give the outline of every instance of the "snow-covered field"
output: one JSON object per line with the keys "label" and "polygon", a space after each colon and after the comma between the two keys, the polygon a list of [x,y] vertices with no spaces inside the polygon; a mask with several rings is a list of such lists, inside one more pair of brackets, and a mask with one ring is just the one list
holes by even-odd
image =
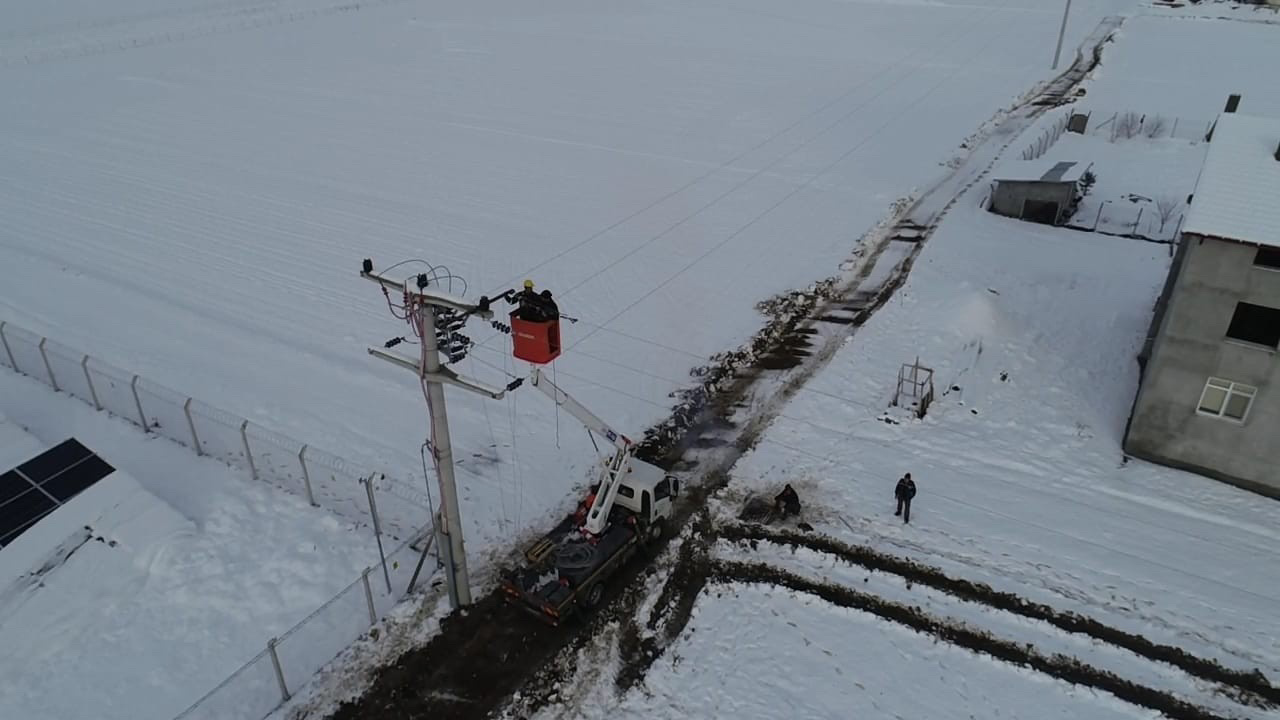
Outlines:
{"label": "snow-covered field", "polygon": [[[898,2],[663,2],[624,5],[506,0],[368,3],[341,13],[323,1],[164,4],[144,1],[70,7],[27,0],[4,12],[20,20],[2,43],[11,62],[0,70],[0,90],[8,100],[0,125],[0,280],[0,312],[15,322],[356,461],[392,459],[412,476],[426,423],[410,378],[367,358],[362,349],[403,331],[387,317],[378,291],[354,275],[363,256],[384,266],[411,257],[444,264],[469,280],[472,297],[530,277],[559,294],[564,312],[583,319],[564,333],[571,350],[558,365],[558,381],[612,423],[634,435],[669,411],[668,392],[687,383],[687,370],[748,337],[761,324],[754,302],[828,274],[897,198],[926,183],[971,130],[1047,74],[1058,9],[1030,0],[978,4]],[[473,550],[500,547],[563,503],[594,455],[581,431],[530,395],[490,404],[459,394],[450,398],[462,475],[463,513]],[[461,370],[501,381],[507,340],[477,326],[472,333],[483,344]],[[1077,2],[1067,40],[1070,48],[1121,1]],[[56,50],[33,55],[37,40]]]}
{"label": "snow-covered field", "polygon": [[[1120,443],[1138,380],[1136,359],[1170,260],[1164,245],[1023,223],[982,211],[982,186],[968,193],[933,234],[905,284],[790,401],[756,446],[735,465],[729,487],[712,502],[718,521],[732,523],[748,494],[774,495],[785,481],[797,487],[815,533],[942,569],[945,573],[1081,616],[1245,673],[1258,669],[1274,682],[1280,677],[1280,568],[1274,561],[1280,506],[1268,499],[1208,479],[1124,458]],[[712,584],[700,594],[688,627],[620,703],[643,716],[779,715],[905,717],[1102,715],[1153,714],[1114,702],[1079,708],[1080,693],[1045,676],[1030,678],[953,648],[910,638],[910,632],[801,593],[749,584]],[[1116,98],[1171,114],[1216,111],[1228,91],[1242,92],[1258,113],[1280,102],[1280,86],[1230,63],[1274,51],[1277,27],[1140,17],[1129,22],[1087,87],[1090,100]],[[720,542],[712,557],[756,563],[948,616],[1044,653],[1062,653],[1229,717],[1274,717],[1275,711],[1239,705],[1225,693],[1171,666],[1080,635],[1074,635],[803,549]],[[1190,192],[1198,167],[1174,141],[1121,143],[1121,182],[1146,184],[1127,191]],[[900,365],[917,359],[935,371],[936,399],[923,421],[890,406]],[[540,716],[562,718],[608,704],[615,678],[607,671],[597,686],[573,689]],[[893,515],[893,484],[910,471],[919,487],[909,526]],[[1035,687],[1036,709],[1018,709],[1024,682]],[[1096,151],[1095,142],[1077,139],[1060,148],[1067,153]],[[1188,45],[1216,48],[1194,60],[1172,51]],[[1176,100],[1164,95],[1167,82],[1185,89]],[[993,686],[976,679],[1002,672]],[[1170,63],[1182,74],[1164,79]],[[1085,692],[1093,703],[1108,696]]]}
{"label": "snow-covered field", "polygon": [[[16,409],[1,438],[24,452],[18,463],[69,437],[76,437],[129,477],[112,477],[86,493],[94,506],[79,514],[103,542],[90,541],[38,578],[15,581],[7,572],[0,587],[1,717],[37,720],[171,718],[263,649],[267,639],[288,630],[354,580],[378,558],[370,532],[265,484],[252,482],[217,461],[197,457],[177,444],[154,437],[30,379],[0,372],[0,396],[5,407]],[[17,544],[3,549],[4,569],[18,568]],[[29,433],[20,445],[14,419],[20,415]],[[25,571],[36,571],[51,557],[30,557]],[[59,520],[70,507],[57,511],[49,520]],[[271,675],[263,673],[269,691],[274,691]]]}
{"label": "snow-covered field", "polygon": [[[0,9],[0,218],[0,315],[295,437],[414,475],[426,422],[412,379],[369,359],[362,348],[400,334],[375,288],[355,277],[363,256],[382,266],[414,257],[449,266],[477,296],[533,277],[574,317],[555,379],[600,414],[632,435],[666,415],[690,368],[745,340],[761,324],[754,302],[829,275],[894,201],[928,185],[968,134],[1047,76],[1060,8],[1040,1],[666,1],[621,5],[576,2],[259,0],[21,2]],[[1167,262],[1165,247],[1031,226],[982,214],[972,196],[932,240],[907,286],[786,412],[735,472],[733,492],[796,481],[821,531],[892,550],[1245,667],[1280,668],[1273,550],[1280,511],[1207,480],[1133,463],[1120,468],[1119,438],[1137,374],[1132,360]],[[24,379],[0,375],[0,409],[47,444],[75,433],[190,525],[150,544],[69,596],[59,633],[32,614],[45,600],[5,596],[3,675],[3,717],[169,717],[354,578],[370,559],[368,537],[298,499],[241,478]],[[572,420],[521,393],[503,404],[450,394],[465,526],[472,550],[499,554],[570,499],[595,454]],[[1128,23],[1087,96],[1100,109],[1211,116],[1229,92],[1244,92],[1246,111],[1280,110],[1280,95],[1267,73],[1236,74],[1237,67],[1269,67],[1273,26],[1142,17]],[[907,714],[989,709],[991,693],[1008,687],[1010,715],[1034,698],[1038,714],[1127,716],[1131,709],[1072,690],[1037,695],[1044,679],[931,643],[848,610],[787,602],[809,638],[836,619],[848,624],[841,662],[888,683],[896,677],[884,657],[923,656],[942,670],[958,668],[977,690],[929,679],[937,706],[886,692],[814,700]],[[925,423],[879,423],[899,363],[917,356],[937,369],[941,398]],[[474,326],[480,345],[458,369],[493,382],[512,372],[504,337]],[[922,486],[910,529],[883,516],[893,479],[910,469]],[[1131,8],[1127,0],[1075,2],[1066,45],[1072,48],[1104,15]],[[683,702],[691,682],[722,676],[657,670],[648,689]],[[698,622],[721,628],[749,609],[703,600]],[[745,674],[734,678],[757,713],[778,699]],[[662,706],[633,693],[627,708]],[[882,656],[870,668],[858,643]]]}
{"label": "snow-covered field", "polygon": [[933,720],[966,720],[970,718],[1151,718],[1156,716],[1107,696],[939,642],[866,613],[831,605],[817,598],[770,586],[735,585],[709,588],[699,600],[685,636],[667,651],[673,659],[649,675],[645,693],[635,693],[600,717],[655,718],[724,717],[766,720],[781,717],[810,718],[929,718]]}
{"label": "snow-covered field", "polygon": [[[830,512],[823,531],[921,556],[981,580],[1108,620],[1235,666],[1280,674],[1277,618],[1268,609],[1280,601],[1280,573],[1270,559],[1280,512],[1275,503],[1210,480],[1123,458],[1120,442],[1137,385],[1136,357],[1169,264],[1166,247],[1021,223],[982,212],[973,196],[955,209],[924,251],[905,287],[790,405],[759,447],[734,470],[738,488],[768,487],[785,477],[801,483],[815,503]],[[1112,65],[1110,51],[1088,91],[1089,98],[1108,97],[1117,86],[1133,93],[1139,75],[1175,43],[1195,40],[1176,31],[1202,27],[1205,43],[1245,56],[1275,41],[1254,25],[1140,18],[1127,24],[1114,52],[1125,61]],[[889,412],[900,424],[883,423],[900,363],[917,358],[934,369],[938,399],[922,423]],[[1259,107],[1278,107],[1280,88],[1203,60],[1187,95],[1221,96],[1202,87],[1236,88]],[[889,515],[894,480],[910,470],[921,490],[908,528]]]}

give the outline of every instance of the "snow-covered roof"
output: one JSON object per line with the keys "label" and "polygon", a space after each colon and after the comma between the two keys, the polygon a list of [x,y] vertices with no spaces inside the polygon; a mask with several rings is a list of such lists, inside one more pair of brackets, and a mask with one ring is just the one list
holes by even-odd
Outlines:
{"label": "snow-covered roof", "polygon": [[1280,119],[1264,118],[1231,113],[1221,115],[1214,130],[1183,231],[1234,240],[1280,247],[1280,161],[1275,158],[1280,143]]}
{"label": "snow-covered roof", "polygon": [[1000,167],[996,180],[1024,182],[1029,181],[1058,182],[1074,182],[1079,181],[1090,165],[1078,162],[1042,158],[1031,161],[1017,161],[1006,163]]}

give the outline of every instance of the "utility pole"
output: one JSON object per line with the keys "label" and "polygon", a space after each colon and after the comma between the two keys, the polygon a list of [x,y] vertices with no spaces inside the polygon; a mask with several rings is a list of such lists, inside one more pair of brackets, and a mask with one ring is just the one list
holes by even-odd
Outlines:
{"label": "utility pole", "polygon": [[[368,354],[415,372],[424,388],[431,419],[431,449],[436,467],[442,503],[437,531],[444,537],[440,543],[452,608],[457,609],[471,603],[471,598],[446,407],[444,388],[447,384],[494,399],[501,399],[507,391],[462,377],[441,364],[441,339],[450,362],[464,357],[471,340],[457,332],[472,314],[488,321],[494,316],[487,306],[478,306],[430,287],[433,278],[424,274],[416,275],[416,288],[404,281],[395,280],[373,270],[372,261],[365,259],[360,276],[382,286],[390,301],[392,290],[403,297],[404,318],[413,326],[420,342],[421,354],[416,359],[370,347]],[[389,348],[403,340],[397,337],[385,345]]]}
{"label": "utility pole", "polygon": [[1058,66],[1068,20],[1069,13],[1071,6],[1071,0],[1066,0],[1065,8],[1056,48],[1052,69],[1056,70]]}

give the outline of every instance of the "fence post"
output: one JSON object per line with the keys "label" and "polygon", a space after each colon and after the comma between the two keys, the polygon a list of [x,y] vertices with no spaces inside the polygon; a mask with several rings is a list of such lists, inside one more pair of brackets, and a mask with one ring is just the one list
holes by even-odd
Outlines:
{"label": "fence post", "polygon": [[193,442],[193,447],[199,457],[204,455],[200,441],[197,434],[190,407],[193,401],[190,397],[185,401],[183,406],[184,412],[187,419]]}
{"label": "fence post", "polygon": [[314,499],[309,473],[305,458],[305,454],[309,446],[304,443],[298,455],[303,477],[306,494],[308,500],[311,506],[318,507]]}
{"label": "fence post", "polygon": [[372,567],[366,567],[362,572],[361,578],[362,580],[368,607],[370,624],[374,626],[377,622],[377,616],[369,580],[369,575],[371,571]]}
{"label": "fence post", "polygon": [[133,396],[135,400],[135,405],[138,412],[141,425],[145,432],[149,432],[149,425],[144,414],[137,389],[137,384],[139,380],[139,376],[134,374],[130,383]]}
{"label": "fence post", "polygon": [[0,321],[0,342],[2,342],[11,366],[15,371],[20,372],[21,371],[13,355],[7,339],[4,334],[4,326],[8,323],[5,321]]}
{"label": "fence post", "polygon": [[45,348],[47,342],[47,338],[42,337],[38,347],[52,386],[55,391],[59,391],[60,389],[55,376],[50,365]]}
{"label": "fence post", "polygon": [[86,354],[83,358],[81,364],[89,390],[96,410],[101,411],[102,407],[97,394],[96,389],[93,383],[90,371],[88,369],[87,364],[90,357]]}
{"label": "fence post", "polygon": [[277,639],[273,636],[268,642],[267,647],[272,661],[282,698],[282,702],[287,702],[290,698],[290,694],[287,687],[282,669],[276,649]]}
{"label": "fence post", "polygon": [[380,521],[378,516],[374,494],[373,483],[375,474],[371,473],[367,479],[361,479],[365,485],[367,493],[376,541],[378,547],[388,594],[392,593],[381,536]]}
{"label": "fence post", "polygon": [[252,477],[255,481],[259,479],[255,464],[251,454],[251,450],[247,435],[247,430],[248,420],[244,420],[241,425],[240,432],[244,449],[251,473]]}

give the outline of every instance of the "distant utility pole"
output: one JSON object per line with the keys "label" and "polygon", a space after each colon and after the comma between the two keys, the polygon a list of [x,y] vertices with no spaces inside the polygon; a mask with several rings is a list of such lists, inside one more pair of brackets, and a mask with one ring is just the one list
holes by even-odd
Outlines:
{"label": "distant utility pole", "polygon": [[[442,506],[437,530],[448,541],[439,543],[444,560],[451,603],[454,609],[471,604],[471,598],[446,408],[444,389],[445,383],[494,399],[503,398],[506,390],[461,377],[441,364],[440,355],[442,340],[450,360],[455,361],[465,355],[470,341],[457,332],[472,314],[488,321],[494,316],[491,311],[429,287],[433,279],[426,274],[416,275],[416,287],[375,272],[371,260],[365,260],[360,276],[383,286],[385,292],[394,292],[403,298],[404,317],[413,325],[420,342],[420,358],[411,358],[370,347],[367,352],[378,358],[415,372],[424,387],[431,417],[431,448],[435,462],[442,500]],[[387,342],[388,347],[398,343],[399,339]]]}
{"label": "distant utility pole", "polygon": [[1065,8],[1054,57],[1052,69],[1056,70],[1058,66],[1068,20],[1069,13],[1071,6],[1071,0],[1066,0]]}

